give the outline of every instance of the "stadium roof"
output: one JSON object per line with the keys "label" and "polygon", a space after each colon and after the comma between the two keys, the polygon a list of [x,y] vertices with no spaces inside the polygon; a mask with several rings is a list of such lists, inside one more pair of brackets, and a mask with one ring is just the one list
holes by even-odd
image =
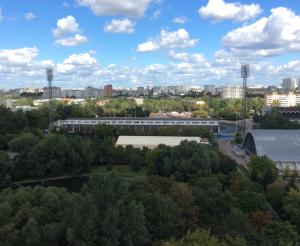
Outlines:
{"label": "stadium roof", "polygon": [[247,148],[251,152],[259,156],[267,156],[271,159],[276,162],[300,162],[300,130],[271,130],[256,129],[247,132],[244,139],[243,146]]}

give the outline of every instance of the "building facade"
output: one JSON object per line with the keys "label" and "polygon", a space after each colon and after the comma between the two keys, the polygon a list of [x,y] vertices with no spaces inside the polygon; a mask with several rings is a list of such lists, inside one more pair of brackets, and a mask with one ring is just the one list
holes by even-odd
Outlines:
{"label": "building facade", "polygon": [[105,85],[104,88],[104,97],[112,97],[113,88],[111,84],[107,85]]}
{"label": "building facade", "polygon": [[[61,87],[52,87],[52,98],[61,98],[62,96],[62,92]],[[50,95],[50,91],[49,87],[44,87],[43,90],[43,98],[48,99]]]}
{"label": "building facade", "polygon": [[266,93],[265,96],[265,106],[269,106],[286,107],[294,107],[298,105],[300,105],[300,94],[298,93],[288,92],[290,93],[280,93],[275,92],[271,93]]}
{"label": "building facade", "polygon": [[228,85],[230,86],[223,86],[221,89],[221,95],[222,99],[242,99],[244,95],[244,90],[241,86],[237,85],[232,85],[234,86]]}
{"label": "building facade", "polygon": [[287,91],[293,91],[297,88],[298,84],[297,86],[297,80],[294,78],[284,78],[282,82],[282,90]]}

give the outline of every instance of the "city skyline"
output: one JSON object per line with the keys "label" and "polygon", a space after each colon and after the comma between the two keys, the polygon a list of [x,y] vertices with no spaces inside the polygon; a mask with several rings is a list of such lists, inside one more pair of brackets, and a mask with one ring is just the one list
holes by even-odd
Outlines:
{"label": "city skyline", "polygon": [[240,64],[247,62],[251,67],[250,84],[280,85],[284,77],[300,78],[300,61],[298,57],[300,49],[300,8],[297,4],[297,0],[274,1],[242,0],[244,1],[224,0],[172,1],[168,0],[116,1],[91,0],[43,1],[37,4],[34,0],[23,2],[16,0],[3,0],[0,4],[0,33],[1,37],[0,54],[0,88],[33,87],[46,87],[45,67],[53,66],[55,73],[54,86],[82,88],[88,86],[100,87],[106,84],[111,84],[115,87],[134,87],[151,85],[187,85],[196,86],[206,84],[217,84],[241,83],[240,74]]}

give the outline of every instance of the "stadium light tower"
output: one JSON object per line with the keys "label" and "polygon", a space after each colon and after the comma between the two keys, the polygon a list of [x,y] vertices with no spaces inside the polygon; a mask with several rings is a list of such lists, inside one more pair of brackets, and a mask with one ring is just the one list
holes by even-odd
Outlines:
{"label": "stadium light tower", "polygon": [[246,96],[247,94],[247,79],[249,78],[250,74],[250,66],[247,64],[243,64],[241,67],[241,76],[243,79],[243,90],[242,107],[242,129],[243,135],[245,134],[246,130],[246,122],[247,104]]}
{"label": "stadium light tower", "polygon": [[46,73],[48,84],[48,90],[49,96],[48,94],[49,104],[49,129],[51,128],[52,118],[52,108],[53,104],[52,106],[53,92],[52,88],[53,76],[53,68],[48,68],[46,69]]}

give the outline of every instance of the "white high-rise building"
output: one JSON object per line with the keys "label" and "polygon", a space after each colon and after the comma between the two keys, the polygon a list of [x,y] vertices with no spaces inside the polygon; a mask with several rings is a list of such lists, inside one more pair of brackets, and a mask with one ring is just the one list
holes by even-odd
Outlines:
{"label": "white high-rise building", "polygon": [[282,84],[282,90],[287,91],[294,91],[297,87],[297,82],[296,78],[284,78]]}
{"label": "white high-rise building", "polygon": [[221,97],[224,99],[242,99],[244,94],[244,89],[239,85],[230,85],[228,86],[223,86],[221,89]]}

